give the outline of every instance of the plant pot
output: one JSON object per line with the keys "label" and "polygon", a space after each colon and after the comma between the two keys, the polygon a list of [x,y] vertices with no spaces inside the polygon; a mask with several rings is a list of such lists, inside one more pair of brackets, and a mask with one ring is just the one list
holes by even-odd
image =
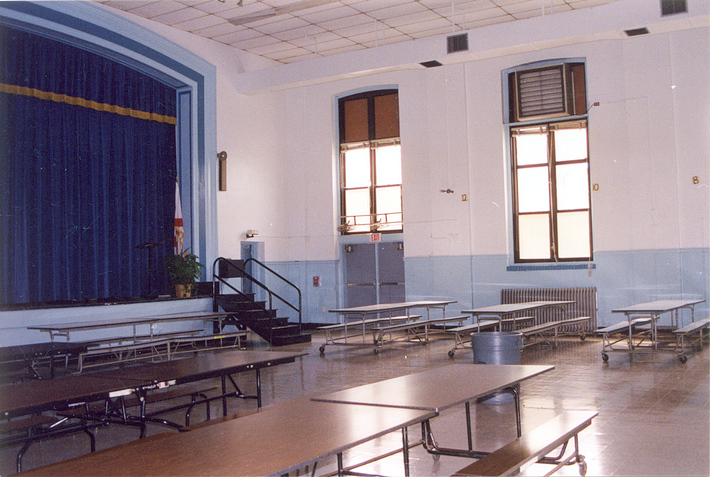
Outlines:
{"label": "plant pot", "polygon": [[191,295],[192,287],[189,285],[176,284],[175,287],[175,294],[177,298],[181,298],[190,297]]}

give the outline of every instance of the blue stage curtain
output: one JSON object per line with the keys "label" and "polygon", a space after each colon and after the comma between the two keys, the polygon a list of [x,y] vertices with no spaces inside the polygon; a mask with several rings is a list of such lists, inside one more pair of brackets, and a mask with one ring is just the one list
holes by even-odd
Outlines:
{"label": "blue stage curtain", "polygon": [[[161,259],[172,251],[176,169],[175,90],[122,64],[73,46],[7,27],[0,27],[0,303],[6,304],[78,301],[134,297],[167,290]],[[164,243],[150,250],[135,247],[146,242]],[[154,277],[148,276],[149,253],[152,257]]]}

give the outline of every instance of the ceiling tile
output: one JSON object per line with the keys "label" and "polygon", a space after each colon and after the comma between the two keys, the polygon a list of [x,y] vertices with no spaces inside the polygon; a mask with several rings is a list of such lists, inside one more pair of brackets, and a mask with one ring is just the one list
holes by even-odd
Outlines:
{"label": "ceiling tile", "polygon": [[375,20],[367,15],[363,14],[357,14],[355,15],[333,20],[321,22],[319,24],[321,27],[327,30],[334,30],[340,28],[344,28],[356,25],[366,24],[370,24],[374,25]]}
{"label": "ceiling tile", "polygon": [[[312,0],[194,0],[94,0],[104,5],[167,24],[179,29],[277,61],[289,63],[392,43],[439,35],[542,15],[544,5],[546,14],[556,14],[564,10],[594,7],[620,0]],[[274,12],[269,17],[252,19],[242,25],[229,24],[227,20],[252,16],[265,12]]]}
{"label": "ceiling tile", "polygon": [[137,6],[128,10],[131,13],[147,18],[152,18],[156,16],[188,8],[185,5],[179,2],[171,0],[161,0],[156,2]]}
{"label": "ceiling tile", "polygon": [[219,17],[212,15],[206,15],[192,20],[172,25],[176,28],[191,32],[203,30],[209,27],[220,25],[229,24],[225,20]]}
{"label": "ceiling tile", "polygon": [[262,35],[251,39],[239,41],[232,43],[232,47],[233,46],[240,49],[247,49],[254,48],[264,46],[275,43],[279,43],[278,39],[266,35]]}
{"label": "ceiling tile", "polygon": [[243,29],[236,32],[231,33],[219,36],[212,38],[216,41],[227,44],[233,44],[241,41],[264,36],[263,34],[254,30],[250,29]]}
{"label": "ceiling tile", "polygon": [[158,0],[141,1],[139,0],[110,0],[102,3],[103,5],[125,11],[131,11],[133,14],[132,10],[142,6],[148,5],[153,3],[157,3]]}
{"label": "ceiling tile", "polygon": [[338,6],[333,4],[329,4],[330,9],[322,9],[318,11],[313,11],[309,10],[294,13],[294,15],[307,21],[315,23],[323,22],[347,17],[359,14],[359,12],[347,6]]}
{"label": "ceiling tile", "polygon": [[303,27],[293,29],[286,31],[278,32],[271,35],[283,41],[287,41],[291,42],[292,40],[301,38],[306,37],[314,37],[329,33],[327,31],[316,25],[311,24]]}
{"label": "ceiling tile", "polygon": [[386,24],[393,27],[397,27],[403,25],[408,25],[416,23],[426,23],[430,21],[438,21],[442,19],[442,16],[430,10],[425,10],[415,13],[396,17],[384,20]]}
{"label": "ceiling tile", "polygon": [[161,23],[168,25],[172,25],[194,19],[205,15],[204,13],[198,10],[189,7],[185,7],[185,8],[161,15],[150,18]]}
{"label": "ceiling tile", "polygon": [[399,26],[398,29],[403,32],[409,34],[424,32],[435,29],[448,28],[450,33],[454,27],[449,19],[439,17],[439,19],[434,21],[427,22],[413,23],[406,25]]}
{"label": "ceiling tile", "polygon": [[291,44],[307,48],[311,48],[315,45],[320,44],[342,38],[343,37],[331,32],[324,32],[317,35],[304,35],[299,37],[295,37],[288,42]]}
{"label": "ceiling tile", "polygon": [[235,32],[245,28],[243,27],[239,27],[231,24],[222,19],[225,22],[217,25],[193,31],[194,34],[208,38],[212,38],[223,35]]}

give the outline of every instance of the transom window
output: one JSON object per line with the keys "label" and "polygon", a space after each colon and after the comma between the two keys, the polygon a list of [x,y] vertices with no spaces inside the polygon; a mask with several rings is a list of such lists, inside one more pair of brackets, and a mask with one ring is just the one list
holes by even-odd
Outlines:
{"label": "transom window", "polygon": [[343,234],[402,231],[402,191],[401,152],[399,133],[398,94],[396,90],[381,90],[346,97],[339,100],[340,134],[341,205],[340,229]]}

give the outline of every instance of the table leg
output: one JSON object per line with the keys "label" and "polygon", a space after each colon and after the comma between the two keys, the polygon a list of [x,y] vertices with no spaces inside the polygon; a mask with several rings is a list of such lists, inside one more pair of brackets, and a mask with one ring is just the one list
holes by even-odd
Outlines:
{"label": "table leg", "polygon": [[221,379],[222,396],[223,412],[223,416],[226,417],[227,415],[227,405],[226,384],[226,376],[222,374]]}
{"label": "table leg", "polygon": [[473,450],[472,426],[470,408],[470,403],[466,401],[465,405],[466,417],[467,427],[468,449]]}
{"label": "table leg", "polygon": [[405,477],[409,477],[410,473],[409,458],[409,451],[408,432],[407,427],[403,427],[402,430],[403,448],[402,452],[403,452],[404,467]]}
{"label": "table leg", "polygon": [[255,370],[256,374],[256,380],[257,404],[258,408],[262,408],[262,400],[261,385],[260,368],[257,367]]}

